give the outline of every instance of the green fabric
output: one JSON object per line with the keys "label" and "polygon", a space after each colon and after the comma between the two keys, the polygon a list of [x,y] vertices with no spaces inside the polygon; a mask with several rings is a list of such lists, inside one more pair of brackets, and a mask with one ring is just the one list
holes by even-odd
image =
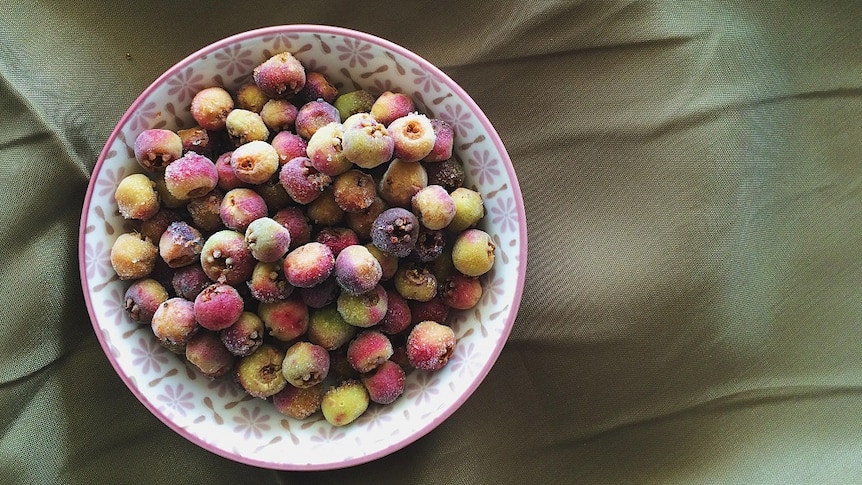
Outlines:
{"label": "green fabric", "polygon": [[[854,1],[732,2],[426,2],[208,2],[0,1],[0,316],[0,483],[380,483],[394,479],[406,483],[862,483],[862,356],[858,345],[862,335],[862,105],[862,7]],[[312,473],[276,472],[235,463],[205,451],[171,431],[140,405],[112,370],[96,339],[83,302],[77,270],[77,226],[90,172],[110,130],[136,96],[167,67],[211,41],[252,28],[283,23],[318,23],[349,27],[379,35],[411,49],[442,68],[471,94],[495,125],[510,151],[523,190],[530,234],[529,270],[519,318],[495,368],[467,403],[432,433],[393,455],[351,469]]]}

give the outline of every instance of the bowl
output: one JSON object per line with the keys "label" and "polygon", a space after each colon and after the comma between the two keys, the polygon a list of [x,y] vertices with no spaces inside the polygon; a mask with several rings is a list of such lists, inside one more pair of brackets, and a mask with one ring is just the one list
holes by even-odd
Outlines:
{"label": "bowl", "polygon": [[[80,274],[87,307],[98,340],[117,374],[141,403],[166,425],[195,444],[231,460],[260,467],[285,470],[313,470],[343,468],[371,461],[403,448],[433,430],[464,403],[490,371],[505,344],[514,323],[522,293],[527,263],[527,238],[524,206],[513,165],[500,138],[477,104],[450,77],[417,54],[384,39],[350,29],[313,25],[286,25],[259,29],[234,35],[207,46],[178,62],[147,87],[125,112],[107,140],[95,166],[83,206],[79,239]],[[250,397],[230,378],[211,380],[200,374],[181,358],[159,345],[148,326],[133,322],[124,310],[124,292],[130,282],[119,280],[112,268],[109,254],[114,240],[132,226],[119,215],[113,193],[124,176],[142,171],[132,154],[136,135],[147,128],[178,129],[195,125],[188,110],[195,91],[218,84],[232,91],[250,79],[253,68],[271,56],[284,51],[292,52],[310,70],[323,72],[341,92],[364,88],[375,95],[388,90],[411,94],[419,111],[451,123],[455,134],[455,155],[464,163],[465,185],[477,189],[484,198],[486,213],[480,227],[491,235],[496,246],[495,265],[481,279],[484,289],[480,302],[473,309],[451,313],[449,322],[459,341],[446,367],[434,372],[414,371],[408,374],[405,392],[396,402],[385,406],[372,404],[360,418],[346,426],[334,427],[318,415],[299,421],[282,415],[267,401]]]}

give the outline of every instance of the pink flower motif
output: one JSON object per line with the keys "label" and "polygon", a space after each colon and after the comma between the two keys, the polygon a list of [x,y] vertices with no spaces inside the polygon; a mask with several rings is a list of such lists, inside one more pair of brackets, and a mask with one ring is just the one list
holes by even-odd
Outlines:
{"label": "pink flower motif", "polygon": [[186,416],[186,411],[194,408],[194,405],[191,401],[194,395],[191,391],[185,391],[185,390],[182,384],[177,384],[176,388],[170,385],[166,385],[164,389],[164,393],[157,396],[157,400],[165,404],[167,408],[171,409],[183,416]]}
{"label": "pink flower motif", "polygon": [[217,60],[216,68],[221,71],[224,71],[226,75],[230,76],[234,75],[234,72],[240,73],[244,73],[248,71],[253,67],[254,61],[251,59],[252,51],[247,49],[242,51],[242,45],[238,43],[227,47],[216,53],[214,56]]}
{"label": "pink flower motif", "polygon": [[495,177],[499,176],[501,172],[498,167],[499,163],[498,159],[492,157],[489,150],[484,150],[481,152],[477,151],[473,151],[473,157],[466,162],[471,166],[470,173],[475,178],[478,174],[478,182],[480,185],[493,183]]}
{"label": "pink flower motif", "polygon": [[502,232],[516,231],[517,225],[517,213],[513,198],[498,198],[496,206],[492,207],[491,210],[492,218],[491,216],[492,223],[499,226]]}
{"label": "pink flower motif", "polygon": [[262,37],[262,42],[272,42],[272,50],[277,51],[282,50],[282,45],[284,50],[292,50],[292,40],[296,40],[300,38],[298,34],[279,33],[273,36]]}
{"label": "pink flower motif", "polygon": [[152,121],[159,116],[159,112],[156,107],[156,103],[151,101],[151,102],[145,104],[134,113],[129,122],[131,132],[134,132],[146,129],[153,124]]}
{"label": "pink flower motif", "polygon": [[368,408],[366,412],[358,419],[358,424],[364,425],[367,430],[372,430],[376,428],[385,429],[389,427],[389,423],[392,419],[385,406],[373,406]]}
{"label": "pink flower motif", "polygon": [[329,426],[319,427],[317,435],[311,436],[310,440],[315,443],[322,444],[327,442],[336,441],[341,439],[347,435],[338,428]]}
{"label": "pink flower motif", "polygon": [[416,68],[412,68],[411,72],[417,76],[414,80],[414,84],[421,85],[424,92],[429,93],[432,89],[436,92],[440,91],[440,86],[436,79],[428,72]]}
{"label": "pink flower motif", "polygon": [[105,315],[108,319],[112,319],[115,325],[120,325],[123,320],[122,318],[125,314],[124,301],[124,297],[117,288],[112,288],[108,299],[104,302],[105,310]]}
{"label": "pink flower motif", "polygon": [[470,119],[470,113],[467,111],[462,109],[462,105],[456,104],[454,108],[448,103],[444,108],[443,112],[439,113],[438,117],[450,124],[455,132],[458,136],[466,138],[468,131],[473,129],[473,125]]}
{"label": "pink flower motif", "polygon": [[140,338],[137,347],[132,348],[132,354],[135,356],[132,361],[133,365],[141,369],[144,374],[150,373],[151,368],[154,373],[161,373],[161,365],[168,364],[169,360],[165,354],[167,353],[166,349],[160,345],[153,339]]}
{"label": "pink flower motif", "polygon": [[448,365],[452,366],[453,371],[463,378],[475,375],[481,366],[478,361],[478,353],[475,344],[471,342],[469,344],[460,346],[459,351],[454,354]]}
{"label": "pink flower motif", "polygon": [[234,379],[215,379],[208,383],[208,389],[215,390],[218,397],[223,398],[228,394],[232,397],[236,397],[240,395],[240,391]]}
{"label": "pink flower motif", "polygon": [[498,297],[502,297],[505,292],[503,288],[505,282],[503,278],[496,276],[496,270],[494,268],[486,274],[487,281],[484,285],[483,294],[481,298],[483,306],[489,304],[496,305],[498,302]]}
{"label": "pink flower motif", "polygon": [[185,71],[181,71],[167,81],[167,85],[172,86],[168,91],[168,95],[176,95],[178,102],[183,102],[187,98],[192,99],[194,95],[204,87],[201,83],[205,77],[202,74],[194,72],[193,68],[189,67]]}
{"label": "pink flower motif", "polygon": [[426,401],[429,402],[433,401],[433,396],[439,393],[437,386],[439,379],[434,373],[424,372],[417,372],[415,380],[407,385],[404,394],[406,398],[414,400],[417,405]]}
{"label": "pink flower motif", "polygon": [[376,97],[377,97],[384,92],[388,91],[395,92],[401,92],[400,88],[394,86],[391,79],[387,79],[383,80],[379,79],[375,79],[373,85],[368,88],[369,92]]}
{"label": "pink flower motif", "polygon": [[234,429],[235,432],[243,432],[244,439],[248,439],[252,435],[257,439],[262,438],[262,432],[270,429],[270,425],[265,423],[271,418],[268,414],[261,414],[260,407],[255,406],[252,412],[249,412],[246,407],[241,409],[242,416],[237,416],[232,419],[237,425]]}
{"label": "pink flower motif", "polygon": [[306,72],[313,72],[326,73],[328,66],[322,64],[318,64],[317,59],[312,58],[307,61],[304,61],[303,64],[306,68]]}
{"label": "pink flower motif", "polygon": [[356,41],[349,39],[344,39],[343,44],[336,46],[336,50],[342,53],[338,56],[340,61],[348,61],[349,67],[353,68],[357,62],[364,68],[369,64],[366,62],[374,57],[369,51],[371,49],[371,45],[360,41]]}
{"label": "pink flower motif", "polygon": [[86,271],[89,279],[93,280],[97,278],[101,279],[108,275],[112,268],[110,260],[110,249],[102,241],[98,241],[94,244],[86,244],[85,249]]}
{"label": "pink flower motif", "polygon": [[[108,167],[103,169],[104,174],[99,176],[96,183],[97,191],[97,195],[101,197],[108,195],[113,196],[119,183],[125,176],[125,167],[118,167],[116,172]],[[110,160],[106,159],[105,164],[110,163]]]}

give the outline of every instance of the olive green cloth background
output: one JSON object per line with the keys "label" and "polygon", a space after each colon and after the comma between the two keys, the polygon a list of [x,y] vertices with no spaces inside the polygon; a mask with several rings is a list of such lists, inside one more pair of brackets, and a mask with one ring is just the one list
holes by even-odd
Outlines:
{"label": "olive green cloth background", "polygon": [[[596,2],[553,1],[321,2],[0,1],[0,441],[0,483],[858,483],[862,483],[862,169],[862,4],[854,1]],[[519,316],[497,364],[472,397],[442,425],[401,451],[360,467],[324,472],[279,472],[242,465],[205,451],[171,431],[143,407],[115,374],[94,335],[80,290],[77,254],[78,222],[89,175],[113,126],[138,94],[166,68],[212,41],[256,27],[291,23],[331,24],[365,31],[401,44],[439,66],[470,93],[498,129],[518,173],[529,221],[529,268]]]}

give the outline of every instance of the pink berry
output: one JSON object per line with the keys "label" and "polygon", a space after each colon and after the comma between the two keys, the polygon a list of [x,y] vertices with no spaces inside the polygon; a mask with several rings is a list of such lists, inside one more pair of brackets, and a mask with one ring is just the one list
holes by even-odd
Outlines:
{"label": "pink berry", "polygon": [[291,206],[280,209],[271,217],[290,232],[290,249],[294,249],[311,241],[311,226],[307,218],[300,207]]}
{"label": "pink berry", "polygon": [[410,308],[407,301],[399,294],[395,291],[389,291],[387,294],[388,300],[386,313],[380,324],[380,330],[387,335],[392,335],[397,334],[407,329],[412,324],[412,316]]}
{"label": "pink berry", "polygon": [[459,310],[466,310],[474,307],[479,301],[482,295],[483,290],[480,282],[478,278],[464,275],[457,272],[444,281],[440,289],[440,295],[445,304],[454,309]]}
{"label": "pink berry", "polygon": [[347,352],[348,361],[355,370],[360,373],[366,373],[372,371],[392,356],[393,348],[389,339],[385,334],[375,330],[366,330],[361,333],[349,344]]}
{"label": "pink berry", "polygon": [[233,97],[223,88],[215,86],[203,89],[197,93],[193,97],[190,109],[192,116],[195,120],[202,128],[213,131],[217,131],[225,128],[225,121],[228,115],[234,107]]}
{"label": "pink berry", "polygon": [[446,322],[447,320],[450,308],[445,303],[439,295],[427,301],[408,300],[408,304],[411,312],[411,324],[416,324],[420,322],[428,320],[438,322]]}
{"label": "pink berry", "polygon": [[171,284],[177,296],[193,301],[201,291],[213,283],[203,270],[200,264],[193,264],[176,269],[171,278]]}
{"label": "pink berry", "polygon": [[308,308],[296,295],[287,299],[270,303],[259,303],[258,314],[270,335],[280,341],[289,342],[305,334],[308,328],[309,318]]}
{"label": "pink berry", "polygon": [[317,241],[329,247],[335,257],[345,248],[349,246],[359,244],[359,238],[351,229],[344,227],[326,227],[321,229],[317,236]]}
{"label": "pink berry", "polygon": [[288,131],[281,131],[276,134],[270,143],[276,150],[279,156],[279,163],[282,165],[295,158],[300,157],[305,157],[307,154],[307,142],[300,136]]}
{"label": "pink berry", "polygon": [[336,258],[334,271],[337,282],[343,290],[353,295],[359,295],[372,290],[380,281],[382,274],[382,269],[377,259],[362,245],[352,245],[343,249]]}
{"label": "pink berry", "polygon": [[283,52],[273,56],[253,69],[253,80],[264,93],[271,98],[280,98],[291,97],[300,91],[306,83],[306,72],[300,61],[288,52]]}
{"label": "pink berry", "polygon": [[397,364],[391,360],[387,360],[381,364],[374,370],[367,374],[362,376],[361,380],[369,394],[370,400],[379,404],[390,404],[396,400],[405,390],[406,378],[404,370]]}
{"label": "pink berry", "polygon": [[227,191],[236,188],[247,187],[250,185],[237,177],[236,173],[231,165],[231,159],[234,151],[227,151],[219,156],[215,162],[218,174],[218,180],[217,184],[220,189]]}
{"label": "pink berry", "polygon": [[320,128],[334,122],[340,122],[340,116],[337,109],[331,104],[322,99],[319,99],[309,102],[301,106],[298,111],[295,121],[295,125],[296,133],[308,141],[315,133]]}
{"label": "pink berry", "polygon": [[189,340],[185,348],[185,358],[206,377],[213,379],[223,376],[232,370],[236,359],[234,355],[223,345],[217,333],[208,331],[200,331]]}
{"label": "pink berry", "polygon": [[411,97],[403,93],[397,93],[386,91],[381,94],[374,102],[370,111],[371,115],[378,121],[383,124],[388,126],[394,120],[415,111],[415,106]]}
{"label": "pink berry", "polygon": [[441,162],[450,159],[453,154],[454,133],[450,124],[443,120],[435,118],[431,118],[430,121],[435,137],[435,141],[431,152],[422,160],[428,162]]}
{"label": "pink berry", "polygon": [[268,209],[265,202],[261,196],[254,191],[248,188],[237,188],[229,191],[225,194],[220,206],[220,217],[225,226],[231,229],[241,232],[245,232],[251,222],[267,215]]}
{"label": "pink berry", "polygon": [[330,176],[319,172],[313,165],[311,160],[306,157],[298,157],[289,161],[282,166],[279,175],[280,182],[286,191],[294,201],[300,204],[307,204],[319,197],[322,191],[331,184],[332,180]]}
{"label": "pink berry", "polygon": [[234,287],[220,283],[215,283],[204,289],[195,299],[194,304],[195,318],[201,326],[209,330],[216,331],[229,327],[239,318],[243,311],[244,305],[243,299]]}
{"label": "pink berry", "polygon": [[284,273],[288,282],[295,287],[306,288],[316,286],[328,278],[333,271],[335,263],[335,258],[328,246],[318,242],[309,242],[289,252],[284,260]]}
{"label": "pink berry", "polygon": [[202,196],[209,192],[216,187],[218,180],[218,172],[214,163],[206,157],[193,152],[189,152],[166,167],[164,179],[166,187],[170,194],[180,200],[186,200]]}
{"label": "pink berry", "polygon": [[162,303],[167,300],[169,296],[164,286],[153,278],[146,278],[134,281],[126,291],[124,297],[124,308],[133,321],[143,324],[150,324],[153,316],[155,312]]}
{"label": "pink berry", "polygon": [[141,132],[136,138],[134,145],[134,155],[140,166],[149,172],[154,173],[164,171],[165,167],[182,156],[182,141],[179,136],[175,132],[164,129],[149,129]]}
{"label": "pink berry", "polygon": [[154,313],[151,323],[152,331],[161,344],[173,352],[182,352],[186,344],[193,335],[199,331],[200,327],[195,318],[193,302],[176,297],[167,300],[160,305]]}
{"label": "pink berry", "polygon": [[245,281],[251,276],[256,262],[242,234],[232,230],[222,230],[211,235],[206,241],[200,256],[202,269],[212,281],[223,283],[235,286]]}
{"label": "pink berry", "polygon": [[414,326],[408,337],[406,346],[407,356],[411,365],[417,369],[431,371],[438,370],[444,367],[452,356],[456,342],[456,338],[451,328],[433,321],[423,321]]}

